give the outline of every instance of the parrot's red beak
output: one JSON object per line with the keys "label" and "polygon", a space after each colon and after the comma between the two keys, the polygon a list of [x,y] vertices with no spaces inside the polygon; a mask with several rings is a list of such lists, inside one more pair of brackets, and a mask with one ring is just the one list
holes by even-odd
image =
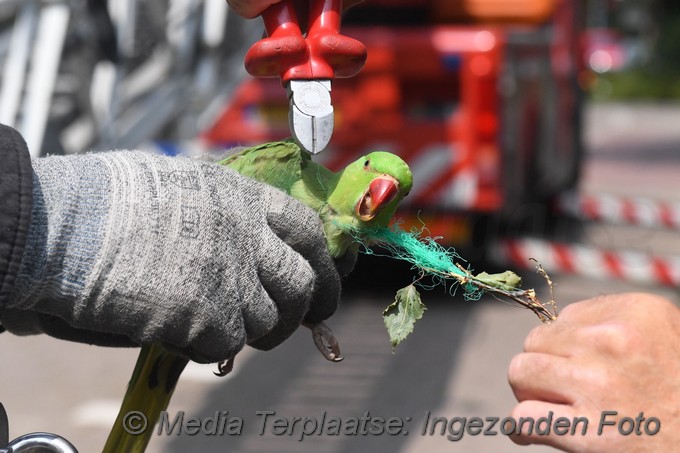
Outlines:
{"label": "parrot's red beak", "polygon": [[355,209],[358,217],[363,221],[368,221],[372,219],[388,204],[396,198],[399,192],[399,182],[391,176],[383,175],[373,180],[364,194],[357,204]]}

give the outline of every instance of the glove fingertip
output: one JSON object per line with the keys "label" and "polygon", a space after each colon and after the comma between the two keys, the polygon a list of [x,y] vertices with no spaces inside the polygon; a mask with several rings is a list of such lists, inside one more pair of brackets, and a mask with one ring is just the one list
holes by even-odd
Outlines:
{"label": "glove fingertip", "polygon": [[294,324],[288,324],[281,322],[266,335],[248,343],[249,346],[262,351],[268,351],[278,346],[290,337],[299,326],[299,322]]}
{"label": "glove fingertip", "polygon": [[355,267],[358,257],[358,244],[354,244],[348,248],[344,255],[338,258],[334,258],[334,263],[337,270],[342,278],[347,277]]}

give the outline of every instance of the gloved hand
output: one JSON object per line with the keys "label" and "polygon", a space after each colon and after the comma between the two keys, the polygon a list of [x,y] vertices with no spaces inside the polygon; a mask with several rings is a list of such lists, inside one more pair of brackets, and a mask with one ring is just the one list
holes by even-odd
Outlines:
{"label": "gloved hand", "polygon": [[244,177],[230,169],[215,164],[183,158],[170,158],[135,152],[112,152],[64,157],[51,157],[34,160],[34,200],[33,217],[21,270],[1,321],[6,330],[19,334],[45,333],[59,338],[102,345],[131,345],[161,342],[169,349],[199,362],[214,362],[235,356],[246,342],[267,350],[283,342],[303,321],[318,322],[334,314],[340,295],[340,277],[328,253],[319,218],[312,210],[278,190]]}

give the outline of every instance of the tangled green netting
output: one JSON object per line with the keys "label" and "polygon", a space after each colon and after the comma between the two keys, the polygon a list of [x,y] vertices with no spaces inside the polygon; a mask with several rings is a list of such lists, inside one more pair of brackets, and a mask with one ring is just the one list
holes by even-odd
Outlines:
{"label": "tangled green netting", "polygon": [[[425,285],[421,278],[417,281],[419,285],[430,289],[442,284],[451,294],[455,293],[457,287],[472,276],[471,270],[459,267],[456,262],[465,260],[457,253],[453,247],[446,248],[436,241],[441,238],[429,236],[425,227],[415,228],[405,232],[398,223],[388,227],[380,227],[367,230],[356,231],[352,233],[353,239],[361,245],[361,252],[368,255],[383,256],[412,263],[412,268],[429,277],[432,281],[432,285]],[[479,300],[485,291],[467,282],[462,284],[465,300]],[[372,247],[378,246],[386,252],[380,252]]]}

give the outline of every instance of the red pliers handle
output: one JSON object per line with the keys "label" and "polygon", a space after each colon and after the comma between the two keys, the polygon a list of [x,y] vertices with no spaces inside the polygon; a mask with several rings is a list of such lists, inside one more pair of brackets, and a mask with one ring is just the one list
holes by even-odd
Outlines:
{"label": "red pliers handle", "polygon": [[253,45],[246,54],[245,67],[251,75],[259,77],[279,77],[288,90],[290,102],[290,124],[293,135],[303,147],[314,154],[325,148],[332,134],[333,124],[333,110],[330,100],[330,82],[336,77],[351,77],[360,71],[366,59],[366,48],[361,42],[339,33],[341,18],[342,0],[310,0],[309,18],[306,36],[302,34],[292,0],[284,0],[271,6],[262,13],[267,36]]}
{"label": "red pliers handle", "polygon": [[366,59],[366,48],[362,43],[354,39],[340,34],[342,0],[311,0],[307,36],[303,36],[292,1],[284,0],[269,7],[262,15],[268,37],[257,42],[249,50],[245,59],[246,70],[252,75],[259,77],[280,77],[284,84],[291,80],[332,79],[336,77],[351,77],[360,71]]}

